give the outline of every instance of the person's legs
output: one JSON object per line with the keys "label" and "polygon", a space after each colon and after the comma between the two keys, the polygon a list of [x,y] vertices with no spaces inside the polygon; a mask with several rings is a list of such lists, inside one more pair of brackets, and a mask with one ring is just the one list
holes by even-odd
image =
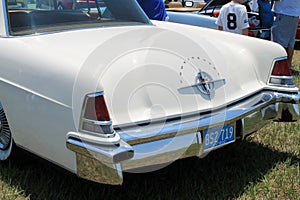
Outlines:
{"label": "person's legs", "polygon": [[290,40],[288,44],[287,53],[288,57],[288,61],[290,65],[291,68],[292,66],[292,61],[294,52],[294,48],[296,35],[298,23],[298,17],[294,17],[291,21],[290,25],[293,29],[291,31],[291,36]]}
{"label": "person's legs", "polygon": [[298,18],[296,17],[289,16],[285,15],[280,15],[280,14],[276,16],[276,19],[272,27],[271,32],[271,40],[277,43],[284,47],[287,53],[288,58],[288,62],[291,68],[292,58],[293,60],[294,49],[295,39],[298,22]]}
{"label": "person's legs", "polygon": [[287,51],[288,59],[289,66],[292,67],[292,61],[294,52],[294,48],[290,47],[289,47],[285,50]]}
{"label": "person's legs", "polygon": [[272,27],[271,28],[271,40],[279,44],[287,50],[288,45],[289,41],[289,37],[288,35],[289,33],[287,28],[286,27],[288,23],[285,21],[286,19],[284,15],[278,14],[277,15]]}

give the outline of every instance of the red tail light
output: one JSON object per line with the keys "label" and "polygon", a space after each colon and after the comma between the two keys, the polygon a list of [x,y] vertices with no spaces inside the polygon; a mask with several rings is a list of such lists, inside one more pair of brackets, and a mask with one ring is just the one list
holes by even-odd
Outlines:
{"label": "red tail light", "polygon": [[293,79],[290,67],[288,63],[287,59],[279,59],[281,60],[276,60],[273,66],[272,72],[269,80],[269,84],[273,86],[284,87],[288,87],[290,88],[295,87],[294,82],[293,84]]}
{"label": "red tail light", "polygon": [[292,76],[290,67],[288,63],[287,59],[283,60],[277,60],[274,65],[272,72],[272,74],[270,75],[277,76]]}
{"label": "red tail light", "polygon": [[254,33],[252,32],[248,32],[248,36],[253,37],[254,37]]}
{"label": "red tail light", "polygon": [[255,24],[251,23],[249,23],[249,28],[255,28],[257,26]]}
{"label": "red tail light", "polygon": [[218,17],[220,13],[221,12],[215,12],[217,11],[213,12],[213,16],[216,17]]}
{"label": "red tail light", "polygon": [[81,121],[80,122],[80,131],[81,131],[85,133],[92,134],[101,135],[105,137],[113,137],[114,135],[114,131],[112,126],[112,122],[110,118],[103,94],[103,92],[98,92],[96,93],[87,95],[84,102]]}
{"label": "red tail light", "polygon": [[108,110],[103,95],[99,93],[95,93],[97,94],[90,95],[87,97],[85,110],[84,114],[84,118],[91,120],[100,121],[110,121],[110,118]]}

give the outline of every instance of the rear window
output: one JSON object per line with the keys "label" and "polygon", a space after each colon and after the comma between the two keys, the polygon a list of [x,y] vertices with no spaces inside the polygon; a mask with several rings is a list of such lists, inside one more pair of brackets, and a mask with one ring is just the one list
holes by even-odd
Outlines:
{"label": "rear window", "polygon": [[9,26],[11,35],[21,35],[43,33],[64,30],[88,28],[114,26],[122,26],[146,24],[150,24],[149,19],[144,14],[135,0],[7,0]]}

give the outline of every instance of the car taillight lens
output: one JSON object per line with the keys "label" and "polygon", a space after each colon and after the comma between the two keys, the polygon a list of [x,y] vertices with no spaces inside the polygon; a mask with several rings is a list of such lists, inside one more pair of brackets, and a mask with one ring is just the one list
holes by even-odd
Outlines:
{"label": "car taillight lens", "polygon": [[293,75],[291,73],[290,67],[288,63],[287,59],[283,59],[285,60],[279,60],[275,61],[273,68],[272,73],[271,75],[276,76],[289,76]]}
{"label": "car taillight lens", "polygon": [[105,101],[103,95],[90,95],[89,97],[88,95],[86,102],[86,106],[84,116],[86,119],[100,121],[110,121],[110,118]]}
{"label": "car taillight lens", "polygon": [[255,24],[251,23],[249,23],[249,28],[255,28],[257,26]]}
{"label": "car taillight lens", "polygon": [[215,11],[214,13],[213,11],[213,16],[216,17],[218,17],[220,13],[220,12]]}
{"label": "car taillight lens", "polygon": [[276,60],[273,65],[273,67],[269,81],[269,84],[274,86],[285,87],[295,87],[294,83],[293,82],[293,78],[292,76],[290,67],[288,63],[287,59],[279,59],[281,60]]}
{"label": "car taillight lens", "polygon": [[97,92],[99,93],[90,94],[86,96],[83,107],[82,116],[80,124],[80,130],[86,133],[93,134],[103,135],[106,137],[110,137],[114,132],[113,127],[112,129],[112,124],[105,100],[102,92]]}
{"label": "car taillight lens", "polygon": [[255,36],[253,32],[248,32],[248,36],[253,37]]}

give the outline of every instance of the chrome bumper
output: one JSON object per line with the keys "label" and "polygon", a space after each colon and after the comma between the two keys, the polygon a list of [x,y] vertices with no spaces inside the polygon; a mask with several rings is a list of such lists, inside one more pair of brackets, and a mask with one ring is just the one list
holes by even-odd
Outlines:
{"label": "chrome bumper", "polygon": [[203,151],[203,130],[210,127],[221,126],[225,124],[231,124],[235,126],[236,132],[235,139],[242,139],[264,126],[269,120],[278,121],[297,121],[300,117],[300,110],[299,106],[300,98],[300,93],[289,94],[265,91],[244,100],[239,103],[217,111],[207,113],[170,121],[142,126],[116,128],[116,135],[120,136],[119,145],[101,145],[87,139],[83,134],[74,132],[68,133],[66,144],[68,148],[76,153],[77,163],[77,173],[80,177],[97,182],[108,184],[122,184],[123,179],[122,175],[122,171],[141,172],[152,171],[161,166],[181,158],[196,156],[202,157],[209,153]]}

